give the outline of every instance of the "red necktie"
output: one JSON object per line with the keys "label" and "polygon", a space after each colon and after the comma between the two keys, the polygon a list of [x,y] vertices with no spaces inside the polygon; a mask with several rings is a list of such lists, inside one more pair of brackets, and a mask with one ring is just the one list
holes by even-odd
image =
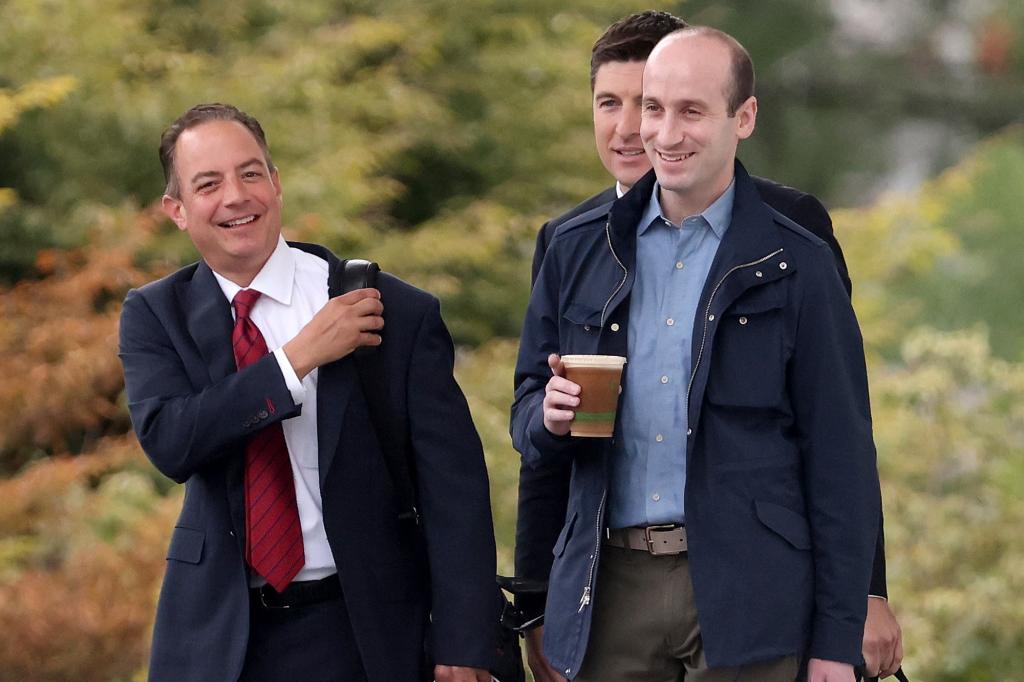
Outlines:
{"label": "red necktie", "polygon": [[[276,422],[253,434],[247,445],[244,486],[246,506],[246,561],[280,594],[305,564],[303,544],[291,466],[281,424]],[[239,290],[233,301],[236,317],[231,341],[238,370],[251,365],[269,352],[261,330],[249,319],[252,307],[261,294],[258,290]]]}

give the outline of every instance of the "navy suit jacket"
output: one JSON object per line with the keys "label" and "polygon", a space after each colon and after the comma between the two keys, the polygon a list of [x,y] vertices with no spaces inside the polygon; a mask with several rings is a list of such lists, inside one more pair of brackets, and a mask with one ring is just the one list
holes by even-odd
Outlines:
{"label": "navy suit jacket", "polygon": [[[553,560],[552,550],[565,517],[571,469],[567,462],[555,461],[546,466],[532,468],[523,463],[520,470],[515,556],[516,575],[530,579],[546,580]],[[829,213],[817,198],[810,194],[763,178],[751,176],[753,183],[764,202],[826,242],[834,255],[838,272],[848,293],[852,293],[852,285],[841,247],[835,237]],[[536,281],[545,255],[558,228],[576,217],[602,206],[609,206],[617,197],[614,185],[591,197],[565,213],[545,223],[538,232],[532,267],[531,283]],[[880,522],[870,589],[872,595],[887,596],[887,586],[883,528]],[[546,594],[525,594],[517,597],[516,602],[529,618],[543,613]]]}
{"label": "navy suit jacket", "polygon": [[[249,571],[244,560],[245,530],[243,491],[244,445],[251,434],[271,423],[297,415],[301,409],[317,409],[320,483],[326,532],[334,556],[361,658],[371,682],[419,679],[425,629],[429,613],[436,662],[486,668],[493,654],[495,549],[483,452],[464,397],[453,377],[453,346],[434,297],[382,272],[378,284],[385,307],[384,357],[386,390],[414,458],[422,529],[398,518],[399,503],[376,438],[351,355],[319,368],[317,405],[294,405],[275,357],[269,355],[240,371],[236,369],[231,346],[232,319],[229,304],[204,261],[127,294],[121,318],[120,349],[132,422],[143,449],[161,472],[186,486],[184,505],[172,536],[153,638],[150,680],[220,682],[237,679],[244,661],[249,629]],[[340,263],[326,248],[293,244],[328,261],[332,270]]]}

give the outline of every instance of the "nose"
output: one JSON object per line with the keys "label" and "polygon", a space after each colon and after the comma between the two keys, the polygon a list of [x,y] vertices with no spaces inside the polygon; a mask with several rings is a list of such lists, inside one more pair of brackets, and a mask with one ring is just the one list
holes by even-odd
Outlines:
{"label": "nose", "polygon": [[659,146],[663,148],[670,148],[681,144],[685,137],[686,129],[684,123],[681,118],[668,111],[661,119],[658,124],[657,134],[655,139]]}
{"label": "nose", "polygon": [[639,106],[629,103],[625,103],[621,108],[619,117],[616,123],[615,131],[618,137],[623,140],[627,140],[635,136],[639,135],[640,131],[641,116],[640,115],[641,111]]}
{"label": "nose", "polygon": [[230,176],[224,181],[223,202],[226,206],[236,205],[245,201],[247,195],[244,184],[241,179],[235,176]]}

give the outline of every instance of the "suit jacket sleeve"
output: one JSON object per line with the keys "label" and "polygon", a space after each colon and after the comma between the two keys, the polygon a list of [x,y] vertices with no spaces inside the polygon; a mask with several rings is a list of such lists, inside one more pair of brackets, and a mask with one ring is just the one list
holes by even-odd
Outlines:
{"label": "suit jacket sleeve", "polygon": [[862,341],[853,310],[832,265],[832,257],[822,247],[816,258],[808,258],[796,275],[805,279],[796,328],[795,345],[789,369],[790,394],[802,457],[805,495],[814,556],[814,583],[815,607],[809,653],[811,657],[856,664],[860,662],[867,593],[879,522],[880,499]]}
{"label": "suit jacket sleeve", "polygon": [[544,223],[538,232],[536,240],[531,269],[531,287],[535,283],[539,275],[542,263],[550,241],[550,232],[552,232],[549,227],[551,223],[550,221]]}
{"label": "suit jacket sleeve", "polygon": [[[119,353],[124,369],[129,412],[139,442],[158,470],[177,482],[184,482],[198,469],[231,452],[230,448],[271,423],[300,414],[300,406],[294,404],[275,356],[270,354],[249,366],[208,385],[198,388],[160,318],[154,312],[149,302],[137,289],[127,295],[122,311],[119,334]],[[206,374],[205,366],[191,369]]]}
{"label": "suit jacket sleeve", "polygon": [[453,375],[454,351],[451,338],[441,318],[438,301],[433,298],[415,339],[408,378],[408,403],[410,439],[415,462],[419,500],[432,582],[432,636],[436,663],[486,668],[494,655],[497,618],[495,596],[495,548],[487,473],[481,443],[472,421],[468,404]]}
{"label": "suit jacket sleeve", "polygon": [[809,194],[803,194],[785,211],[781,211],[788,217],[826,242],[833,254],[836,266],[843,284],[848,294],[852,294],[852,284],[842,250],[834,234],[833,224],[829,213],[817,198]]}

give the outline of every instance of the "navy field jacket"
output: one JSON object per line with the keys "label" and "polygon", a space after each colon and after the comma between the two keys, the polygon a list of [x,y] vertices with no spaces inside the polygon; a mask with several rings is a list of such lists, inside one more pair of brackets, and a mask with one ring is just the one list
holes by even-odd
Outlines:
{"label": "navy field jacket", "polygon": [[[763,203],[745,170],[737,161],[735,202],[731,225],[719,249],[703,291],[693,329],[693,369],[688,385],[688,446],[685,507],[691,573],[707,660],[713,667],[740,665],[793,654],[858,664],[861,660],[861,644],[880,504],[862,341],[855,317],[828,245]],[[553,665],[569,678],[576,676],[586,651],[605,518],[610,440],[555,437],[544,428],[542,411],[548,354],[593,353],[629,356],[627,341],[630,294],[636,269],[636,226],[655,183],[651,172],[620,200],[583,214],[560,227],[548,250],[526,314],[517,366],[511,428],[514,445],[529,466],[569,459],[573,470],[566,520],[554,548],[547,603],[544,651]],[[628,363],[623,378],[623,392],[630,390]]]}

